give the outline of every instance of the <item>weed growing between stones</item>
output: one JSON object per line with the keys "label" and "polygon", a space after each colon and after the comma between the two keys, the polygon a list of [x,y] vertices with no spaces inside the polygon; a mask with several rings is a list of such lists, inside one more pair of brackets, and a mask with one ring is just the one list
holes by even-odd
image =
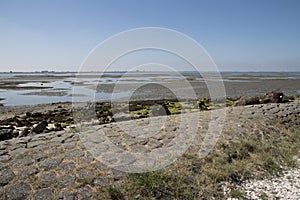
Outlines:
{"label": "weed growing between stones", "polygon": [[273,122],[262,122],[259,118],[255,120],[255,127],[263,131],[262,135],[255,134],[255,130],[250,130],[248,124],[238,130],[232,126],[227,126],[220,140],[210,154],[201,160],[197,156],[197,148],[192,145],[188,151],[177,161],[170,166],[162,170],[138,174],[128,174],[122,181],[122,185],[118,190],[118,194],[120,193],[128,199],[209,199],[213,198],[220,199],[225,198],[225,194],[222,190],[222,184],[226,182],[230,183],[231,191],[228,195],[235,198],[244,198],[244,193],[240,190],[234,187],[249,179],[258,178],[264,178],[275,174],[279,174],[285,169],[295,166],[296,162],[294,157],[299,156],[300,148],[300,137],[299,130],[287,130],[283,124],[276,124],[276,128],[272,126]]}

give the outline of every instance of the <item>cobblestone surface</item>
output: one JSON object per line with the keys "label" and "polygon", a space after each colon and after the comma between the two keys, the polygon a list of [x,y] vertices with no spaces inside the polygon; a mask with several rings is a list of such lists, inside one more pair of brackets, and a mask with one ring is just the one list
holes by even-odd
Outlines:
{"label": "cobblestone surface", "polygon": [[[155,155],[153,159],[157,162],[157,158],[163,160],[172,158],[173,154],[180,153],[185,141],[200,144],[207,130],[211,112],[192,113],[152,118],[151,124],[148,119],[135,120],[96,126],[91,130],[82,131],[75,133],[61,131],[13,139],[0,142],[0,199],[6,200],[15,199],[99,199],[101,195],[101,188],[121,179],[127,174],[123,172],[108,167],[103,163],[114,163],[129,164],[137,162],[141,165],[151,163],[151,156]],[[241,135],[244,130],[259,134],[259,130],[243,128],[242,132],[237,128],[243,123],[253,124],[258,120],[279,118],[287,126],[298,127],[295,120],[288,121],[292,118],[300,118],[300,103],[295,102],[287,104],[271,104],[229,108],[225,125],[225,129],[230,127]],[[190,126],[195,126],[198,134],[196,139],[187,140],[192,131],[191,127],[181,126],[181,120],[186,120]],[[140,160],[137,154],[150,155],[147,159]],[[162,151],[161,148],[171,149],[173,151]],[[115,145],[108,144],[105,138],[109,138],[110,142]],[[85,148],[86,144],[90,147],[89,151]],[[143,131],[136,127],[143,126]],[[174,142],[178,137],[183,139]],[[95,132],[104,133],[106,137],[101,134]],[[300,193],[299,187],[296,192]],[[87,139],[83,144],[83,139]],[[117,159],[115,154],[119,155]]]}

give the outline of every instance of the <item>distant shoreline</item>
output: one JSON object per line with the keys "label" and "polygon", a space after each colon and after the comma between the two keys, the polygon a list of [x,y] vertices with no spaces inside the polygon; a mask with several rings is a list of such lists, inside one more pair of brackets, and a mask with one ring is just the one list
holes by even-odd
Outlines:
{"label": "distant shoreline", "polygon": [[[208,98],[211,96],[207,88],[206,80],[213,81],[223,82],[226,92],[226,97],[263,95],[268,92],[279,88],[288,96],[296,96],[300,95],[300,72],[241,72],[228,72],[220,74],[222,77],[212,75],[208,78],[194,72],[186,72],[179,75],[174,73],[154,72],[137,72],[125,74],[121,72],[115,72],[100,74],[92,72],[82,73],[78,76],[73,73],[62,72],[52,73],[25,72],[23,73],[0,73],[0,103],[4,105],[31,105],[52,103],[59,102],[70,102],[105,101],[127,97],[143,100],[170,98],[180,98],[178,94],[186,97],[187,85],[184,86],[183,82],[188,83],[194,91],[197,98]],[[172,90],[177,90],[176,95]]]}

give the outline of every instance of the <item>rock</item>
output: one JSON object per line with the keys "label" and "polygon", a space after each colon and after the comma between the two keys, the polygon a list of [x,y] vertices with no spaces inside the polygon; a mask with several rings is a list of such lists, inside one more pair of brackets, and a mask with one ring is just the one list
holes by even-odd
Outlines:
{"label": "rock", "polygon": [[260,98],[258,97],[242,97],[233,105],[238,106],[251,105],[256,104],[260,104]]}
{"label": "rock", "polygon": [[61,170],[68,172],[73,171],[71,170],[75,169],[75,163],[73,162],[65,162],[61,164],[60,167]]}
{"label": "rock", "polygon": [[63,130],[63,129],[60,123],[57,123],[53,126],[55,126],[54,131],[59,131]]}
{"label": "rock", "polygon": [[19,135],[19,137],[24,137],[28,135],[29,135],[30,131],[30,128],[27,127],[23,129]]}
{"label": "rock", "polygon": [[53,191],[49,188],[42,188],[44,189],[40,189],[35,192],[34,197],[35,200],[49,200],[53,199]]}
{"label": "rock", "polygon": [[8,186],[5,190],[4,193],[5,199],[10,200],[16,200],[27,199],[31,192],[31,187],[28,183],[22,182],[12,185]]}
{"label": "rock", "polygon": [[247,97],[242,97],[233,105],[237,106],[252,105],[256,104],[273,103],[279,103],[288,102],[288,97],[286,97],[280,89],[277,89],[271,92],[268,92],[267,94],[263,96]]}
{"label": "rock", "polygon": [[94,179],[95,176],[93,171],[92,171],[88,169],[81,169],[77,171],[77,179],[81,182],[86,183],[84,184],[88,183],[92,183]]}
{"label": "rock", "polygon": [[151,106],[152,111],[152,115],[155,116],[161,116],[170,115],[171,113],[168,108],[166,104],[165,106],[164,102],[163,104],[159,104]]}
{"label": "rock", "polygon": [[43,168],[44,168],[45,171],[56,168],[62,161],[62,159],[60,158],[49,158],[45,160],[44,160],[40,162],[39,161],[39,166]]}
{"label": "rock", "polygon": [[3,107],[5,105],[1,103],[0,102],[0,107]]}
{"label": "rock", "polygon": [[0,172],[0,186],[3,186],[7,184],[13,179],[14,179],[15,175],[13,171],[11,170],[4,170]]}
{"label": "rock", "polygon": [[61,191],[60,191],[59,195],[59,199],[69,200],[73,200],[78,199],[76,196],[75,192],[74,192],[67,190],[63,190]]}
{"label": "rock", "polygon": [[31,117],[36,118],[42,118],[43,116],[43,114],[39,112],[34,112],[36,113],[31,113]]}
{"label": "rock", "polygon": [[114,180],[112,177],[108,177],[104,176],[103,177],[99,177],[95,178],[94,182],[92,183],[95,185],[104,186],[108,186],[112,184]]}
{"label": "rock", "polygon": [[26,117],[31,117],[31,113],[30,112],[26,112],[25,116],[26,114]]}
{"label": "rock", "polygon": [[41,121],[43,122],[40,122],[37,126],[33,128],[31,132],[33,132],[39,134],[43,132],[46,128],[48,124],[46,121]]}
{"label": "rock", "polygon": [[48,173],[42,173],[40,176],[40,186],[43,187],[52,187],[58,184],[57,175],[55,172],[50,172]]}
{"label": "rock", "polygon": [[232,97],[227,97],[227,100],[232,101],[237,101],[242,97],[240,96],[234,96]]}
{"label": "rock", "polygon": [[259,101],[262,103],[280,103],[288,101],[288,99],[283,93],[280,89],[277,89],[271,92],[269,92]]}
{"label": "rock", "polygon": [[14,138],[12,137],[16,137],[16,133],[12,130],[14,129],[10,129],[6,128],[8,129],[0,129],[0,141],[8,140]]}
{"label": "rock", "polygon": [[[119,113],[115,113],[113,117],[114,121],[118,122],[121,121],[126,121],[131,120],[131,114],[121,112]],[[101,120],[100,121],[101,123]]]}
{"label": "rock", "polygon": [[200,110],[208,110],[208,106],[206,105],[204,101],[200,101],[198,105]]}
{"label": "rock", "polygon": [[26,158],[15,159],[12,161],[11,166],[14,168],[19,167],[23,167],[28,166],[32,164],[33,164],[33,163],[32,159],[25,157]]}
{"label": "rock", "polygon": [[88,185],[87,185],[83,187],[78,189],[76,196],[79,198],[77,199],[94,199],[92,198],[93,194],[92,188]]}
{"label": "rock", "polygon": [[18,178],[21,179],[27,179],[25,178],[31,177],[38,173],[39,171],[39,169],[35,167],[26,167],[28,168],[24,168],[20,169],[20,170],[17,175],[18,175]]}
{"label": "rock", "polygon": [[69,186],[72,186],[73,185],[75,181],[75,177],[70,175],[65,174],[60,177],[59,176],[58,185],[60,188],[65,188]]}

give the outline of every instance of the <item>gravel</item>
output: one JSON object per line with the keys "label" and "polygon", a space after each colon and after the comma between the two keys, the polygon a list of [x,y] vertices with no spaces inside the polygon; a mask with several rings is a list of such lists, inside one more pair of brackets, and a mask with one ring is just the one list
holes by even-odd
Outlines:
{"label": "gravel", "polygon": [[[283,199],[296,200],[300,199],[300,159],[298,159],[298,167],[285,171],[282,175],[260,180],[249,180],[236,187],[244,194],[244,198],[253,200],[264,199]],[[231,190],[225,187],[223,191],[229,191]],[[230,199],[237,199],[235,198],[227,198]]]}

